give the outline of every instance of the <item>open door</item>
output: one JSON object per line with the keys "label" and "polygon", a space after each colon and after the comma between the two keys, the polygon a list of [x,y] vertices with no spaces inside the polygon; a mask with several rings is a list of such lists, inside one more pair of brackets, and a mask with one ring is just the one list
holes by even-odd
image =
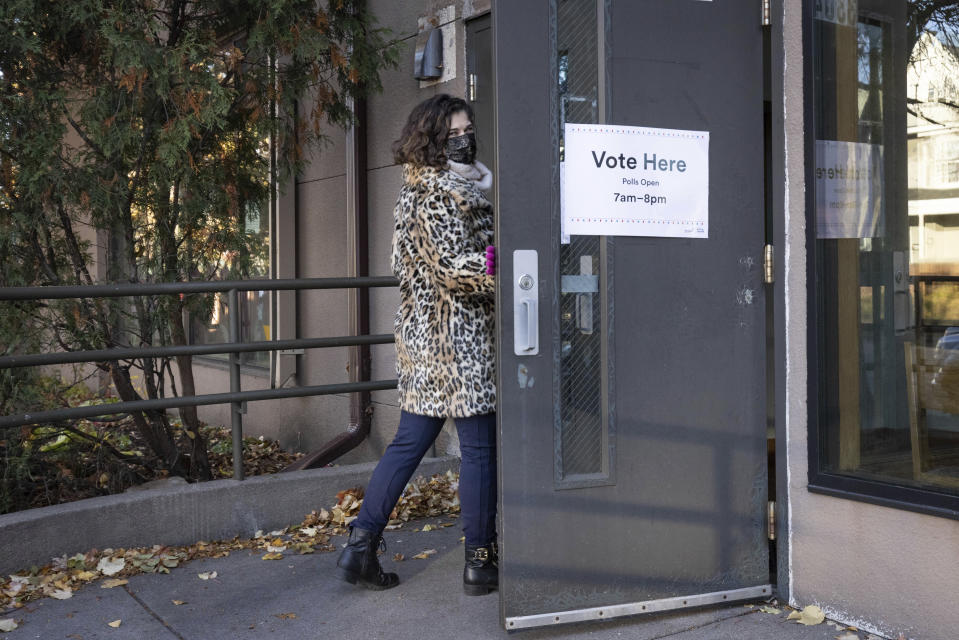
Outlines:
{"label": "open door", "polygon": [[[767,491],[765,357],[762,45],[759,1],[734,3],[687,0],[513,0],[493,3],[499,274],[498,307],[501,615],[507,630],[696,606],[771,595],[766,520]],[[567,244],[561,240],[560,166],[565,122],[612,124],[709,132],[708,238],[572,236]]]}

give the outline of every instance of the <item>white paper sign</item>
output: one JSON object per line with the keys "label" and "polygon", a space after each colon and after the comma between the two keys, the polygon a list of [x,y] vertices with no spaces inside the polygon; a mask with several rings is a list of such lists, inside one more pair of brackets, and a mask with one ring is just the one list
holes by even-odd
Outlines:
{"label": "white paper sign", "polygon": [[865,238],[880,235],[883,208],[882,199],[882,146],[877,144],[823,140],[816,140],[815,145],[816,164],[815,174],[817,229],[817,238]]}
{"label": "white paper sign", "polygon": [[562,214],[564,219],[563,231],[570,235],[615,235],[708,238],[708,132],[623,126],[566,123],[565,128],[565,159]]}

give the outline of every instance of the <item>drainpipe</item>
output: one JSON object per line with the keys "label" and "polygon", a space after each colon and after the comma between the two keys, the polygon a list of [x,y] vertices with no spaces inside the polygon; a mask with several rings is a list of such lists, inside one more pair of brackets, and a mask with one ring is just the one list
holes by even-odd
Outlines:
{"label": "drainpipe", "polygon": [[[366,101],[360,97],[354,101],[355,124],[347,131],[346,149],[348,272],[349,277],[369,276],[369,245],[366,118]],[[351,393],[350,420],[347,429],[318,450],[308,454],[283,470],[288,471],[325,466],[356,447],[369,435],[373,410],[370,391]],[[366,335],[370,333],[369,288],[348,289],[349,321],[352,335]],[[369,381],[371,377],[371,357],[369,344],[350,347],[349,378],[351,382]]]}

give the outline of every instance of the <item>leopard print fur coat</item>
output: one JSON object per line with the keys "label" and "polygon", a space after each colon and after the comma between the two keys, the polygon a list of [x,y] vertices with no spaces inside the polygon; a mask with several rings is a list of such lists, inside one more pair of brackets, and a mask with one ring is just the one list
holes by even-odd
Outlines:
{"label": "leopard print fur coat", "polygon": [[485,247],[493,243],[492,205],[475,183],[450,170],[406,164],[404,168],[404,180],[394,212],[394,231],[392,245],[392,271],[399,278],[401,302],[394,321],[400,408],[410,413],[436,417],[463,417],[490,413],[495,410],[494,305],[494,277],[486,274]]}

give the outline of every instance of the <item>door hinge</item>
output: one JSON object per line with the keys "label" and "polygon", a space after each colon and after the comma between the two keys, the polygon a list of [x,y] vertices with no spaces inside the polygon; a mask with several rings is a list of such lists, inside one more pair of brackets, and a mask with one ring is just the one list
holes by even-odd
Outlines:
{"label": "door hinge", "polygon": [[764,269],[764,281],[766,284],[770,284],[774,283],[775,274],[774,247],[770,244],[766,244],[764,248],[764,257],[763,261]]}
{"label": "door hinge", "polygon": [[768,501],[767,506],[767,536],[770,541],[777,539],[775,531],[776,527],[775,518],[775,501]]}
{"label": "door hinge", "polygon": [[761,0],[762,14],[762,26],[770,26],[770,21],[771,15],[770,0]]}

